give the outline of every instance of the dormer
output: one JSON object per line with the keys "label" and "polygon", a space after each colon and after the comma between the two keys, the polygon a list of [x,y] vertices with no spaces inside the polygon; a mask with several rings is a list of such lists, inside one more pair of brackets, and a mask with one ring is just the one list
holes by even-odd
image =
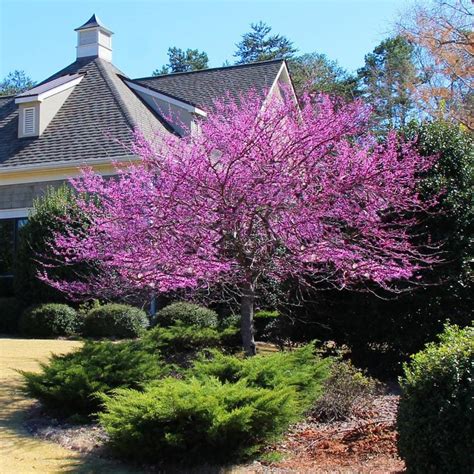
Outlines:
{"label": "dormer", "polygon": [[42,84],[20,94],[15,98],[15,102],[18,106],[18,138],[31,138],[40,136],[72,92],[75,86],[81,82],[83,75],[77,74],[72,74],[63,76]]}
{"label": "dormer", "polygon": [[94,14],[88,21],[81,26],[75,29],[77,33],[77,58],[88,57],[98,57],[110,62],[112,61],[112,38],[113,32],[106,28],[101,22],[98,17]]}

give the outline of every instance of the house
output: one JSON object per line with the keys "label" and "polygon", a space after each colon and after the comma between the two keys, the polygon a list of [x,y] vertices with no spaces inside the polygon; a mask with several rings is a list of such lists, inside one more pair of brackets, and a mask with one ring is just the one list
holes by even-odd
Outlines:
{"label": "house", "polygon": [[[112,32],[94,15],[77,30],[76,60],[35,87],[16,96],[0,97],[0,297],[2,281],[12,280],[18,230],[25,221],[34,199],[39,196],[50,186],[57,186],[78,173],[79,168],[86,165],[105,175],[113,173],[112,161],[126,163],[139,159],[127,152],[126,145],[132,141],[134,130],[139,129],[147,138],[159,133],[172,133],[180,135],[192,131],[197,117],[205,117],[215,99],[224,97],[228,94],[235,97],[250,90],[270,94],[281,85],[291,83],[287,67],[283,59],[257,63],[135,79],[129,78],[112,63]],[[169,121],[170,115],[178,119]]]}

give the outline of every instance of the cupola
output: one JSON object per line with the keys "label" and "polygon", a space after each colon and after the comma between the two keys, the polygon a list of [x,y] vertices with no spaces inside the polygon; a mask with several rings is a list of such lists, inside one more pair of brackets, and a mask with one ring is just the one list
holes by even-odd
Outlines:
{"label": "cupola", "polygon": [[81,26],[75,29],[78,35],[77,48],[77,58],[88,57],[98,57],[110,62],[112,61],[112,38],[113,32],[106,28],[101,22],[98,17],[94,14],[88,21]]}

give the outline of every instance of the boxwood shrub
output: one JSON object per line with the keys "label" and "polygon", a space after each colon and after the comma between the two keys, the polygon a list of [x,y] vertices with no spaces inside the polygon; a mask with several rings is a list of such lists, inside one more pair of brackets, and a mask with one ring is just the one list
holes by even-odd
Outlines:
{"label": "boxwood shrub", "polygon": [[446,473],[469,474],[474,471],[474,327],[460,328],[456,326],[446,326],[437,343],[429,343],[425,349],[413,356],[409,364],[404,365],[404,374],[400,380],[402,391],[398,414],[399,441],[398,445],[400,456],[405,460],[408,472],[419,473]]}
{"label": "boxwood shrub", "polygon": [[185,302],[177,302],[169,305],[158,311],[154,318],[154,324],[159,326],[166,327],[178,324],[181,324],[189,326],[196,326],[206,328],[218,328],[218,316],[216,312],[207,308],[196,304]]}
{"label": "boxwood shrub", "polygon": [[84,318],[83,334],[88,337],[109,338],[134,338],[138,337],[144,333],[149,323],[146,313],[141,309],[127,305],[119,304],[108,304],[91,309]]}
{"label": "boxwood shrub", "polygon": [[25,382],[25,390],[31,397],[39,399],[45,407],[57,411],[66,416],[92,416],[100,407],[100,402],[97,396],[97,392],[110,393],[112,389],[120,387],[129,387],[138,388],[145,382],[166,375],[172,367],[166,367],[157,355],[144,350],[140,341],[127,341],[115,343],[107,341],[99,342],[87,341],[83,347],[71,353],[64,355],[53,355],[48,363],[41,364],[42,372],[22,372]]}
{"label": "boxwood shrub", "polygon": [[67,305],[63,304],[56,304],[42,304],[28,309],[23,312],[20,319],[19,326],[20,332],[25,335],[35,337],[46,337],[69,336],[76,334],[80,327],[80,321],[76,311]]}

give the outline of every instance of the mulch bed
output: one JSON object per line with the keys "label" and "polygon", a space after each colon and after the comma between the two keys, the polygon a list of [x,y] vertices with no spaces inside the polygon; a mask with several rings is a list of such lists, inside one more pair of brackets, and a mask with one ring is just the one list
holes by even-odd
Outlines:
{"label": "mulch bed", "polygon": [[[368,403],[356,410],[348,420],[323,423],[310,417],[294,426],[281,441],[267,449],[267,453],[281,453],[283,460],[278,462],[269,462],[257,461],[249,465],[239,467],[229,472],[268,473],[336,473],[341,474],[350,473],[391,474],[404,472],[404,462],[397,456],[395,423],[399,397],[392,394],[377,395]],[[25,426],[33,435],[56,442],[64,447],[84,453],[108,457],[104,446],[108,437],[98,425],[68,425],[54,419],[45,417],[39,408],[35,408]]]}
{"label": "mulch bed", "polygon": [[315,419],[309,418],[294,426],[282,441],[271,447],[269,451],[275,451],[280,453],[285,457],[282,461],[274,463],[261,463],[261,469],[255,465],[255,472],[271,472],[278,473],[288,472],[377,473],[399,473],[404,472],[404,464],[397,454],[396,440],[397,436],[395,425],[399,396],[391,394],[385,394],[374,397],[370,403],[354,412],[349,420],[322,423]]}
{"label": "mulch bed", "polygon": [[68,423],[44,413],[39,404],[36,404],[32,409],[26,422],[25,427],[31,435],[57,443],[66,448],[86,454],[92,454],[107,458],[107,452],[105,447],[108,437],[104,430],[97,424],[78,425]]}

